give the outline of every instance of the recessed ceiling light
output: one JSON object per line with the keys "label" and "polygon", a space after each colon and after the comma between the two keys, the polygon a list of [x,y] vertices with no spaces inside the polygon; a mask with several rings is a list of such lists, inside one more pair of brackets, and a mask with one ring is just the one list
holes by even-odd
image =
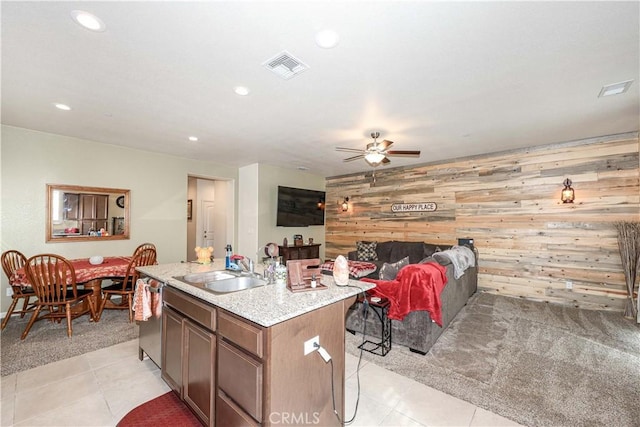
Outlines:
{"label": "recessed ceiling light", "polygon": [[190,136],[188,137],[189,141],[196,142],[198,141],[198,137],[194,136]]}
{"label": "recessed ceiling light", "polygon": [[304,166],[298,166],[297,169],[302,171],[306,171],[310,169],[309,168]]}
{"label": "recessed ceiling light", "polygon": [[54,106],[59,109],[61,110],[68,111],[72,109],[68,106],[68,105],[60,103],[55,103]]}
{"label": "recessed ceiling light", "polygon": [[249,90],[247,87],[242,86],[238,86],[234,88],[234,91],[237,95],[244,96],[248,95],[250,91]]}
{"label": "recessed ceiling light", "polygon": [[598,96],[598,97],[602,97],[607,96],[620,94],[626,92],[629,88],[633,81],[634,80],[624,81],[619,83],[611,84],[603,86]]}
{"label": "recessed ceiling light", "polygon": [[339,38],[338,34],[332,30],[322,30],[316,34],[315,39],[317,44],[321,47],[327,49],[335,47],[338,44]]}
{"label": "recessed ceiling light", "polygon": [[72,18],[79,24],[85,28],[94,31],[100,32],[105,30],[105,25],[99,18],[92,14],[88,12],[79,10],[73,10],[71,13]]}

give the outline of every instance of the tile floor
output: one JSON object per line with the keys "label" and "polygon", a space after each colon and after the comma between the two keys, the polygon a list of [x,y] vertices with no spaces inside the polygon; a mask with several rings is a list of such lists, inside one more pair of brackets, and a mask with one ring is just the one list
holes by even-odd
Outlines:
{"label": "tile floor", "polygon": [[[129,411],[138,405],[168,391],[168,386],[161,380],[159,369],[149,359],[139,362],[137,354],[137,340],[131,341],[1,378],[0,426],[114,426]],[[518,426],[516,423],[362,360],[360,367],[361,395],[357,415],[351,426]],[[356,370],[358,358],[346,354],[346,417],[350,418],[353,414],[357,392]]]}

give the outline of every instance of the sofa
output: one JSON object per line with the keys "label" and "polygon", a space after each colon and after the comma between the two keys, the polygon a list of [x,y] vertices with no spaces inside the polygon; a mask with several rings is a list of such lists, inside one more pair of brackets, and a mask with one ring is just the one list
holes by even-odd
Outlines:
{"label": "sofa", "polygon": [[[447,283],[440,296],[442,305],[442,328],[433,322],[428,311],[413,311],[406,315],[402,321],[392,320],[392,343],[406,346],[413,352],[425,355],[473,294],[477,291],[477,253],[474,249],[476,264],[466,269],[461,277],[455,280],[453,264],[444,257],[438,256],[437,252],[444,251],[452,248],[452,246],[417,242],[389,241],[376,244],[376,256],[366,261],[374,263],[379,269],[365,277],[379,279],[379,270],[386,263],[395,263],[408,256],[410,264],[437,260],[442,265],[446,267],[446,273]],[[347,313],[346,328],[350,333],[363,332],[363,317],[362,302],[356,302]],[[381,336],[381,323],[378,317],[369,313],[367,320],[366,330],[369,340],[379,341]],[[357,251],[350,251],[348,255],[349,260],[358,260]]]}

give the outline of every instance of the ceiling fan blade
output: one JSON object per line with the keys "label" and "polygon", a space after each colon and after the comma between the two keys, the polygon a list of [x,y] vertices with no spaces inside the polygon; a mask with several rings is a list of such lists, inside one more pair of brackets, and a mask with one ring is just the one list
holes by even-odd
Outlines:
{"label": "ceiling fan blade", "polygon": [[343,159],[343,162],[349,162],[355,160],[361,159],[364,158],[364,154],[360,154],[355,156]]}
{"label": "ceiling fan blade", "polygon": [[381,150],[385,150],[394,143],[392,142],[394,141],[384,140],[382,142],[378,143],[378,148]]}
{"label": "ceiling fan blade", "polygon": [[420,155],[420,151],[414,150],[389,150],[391,151],[386,151],[386,155],[393,156],[419,157]]}
{"label": "ceiling fan blade", "polygon": [[358,149],[342,147],[336,147],[336,151],[349,152],[363,153],[365,151],[362,149]]}
{"label": "ceiling fan blade", "polygon": [[381,163],[384,165],[385,165],[391,162],[390,159],[389,160],[386,156],[382,161]]}

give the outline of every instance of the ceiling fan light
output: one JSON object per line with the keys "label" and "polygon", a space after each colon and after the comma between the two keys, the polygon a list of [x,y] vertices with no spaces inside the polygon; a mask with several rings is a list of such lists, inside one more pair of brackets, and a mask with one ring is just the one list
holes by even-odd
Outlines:
{"label": "ceiling fan light", "polygon": [[104,23],[96,16],[88,12],[80,10],[72,10],[71,13],[72,18],[80,25],[87,29],[93,31],[100,32],[104,31],[106,27]]}
{"label": "ceiling fan light", "polygon": [[365,155],[365,159],[370,165],[375,166],[379,165],[383,160],[386,156],[382,153],[378,152],[370,152]]}

